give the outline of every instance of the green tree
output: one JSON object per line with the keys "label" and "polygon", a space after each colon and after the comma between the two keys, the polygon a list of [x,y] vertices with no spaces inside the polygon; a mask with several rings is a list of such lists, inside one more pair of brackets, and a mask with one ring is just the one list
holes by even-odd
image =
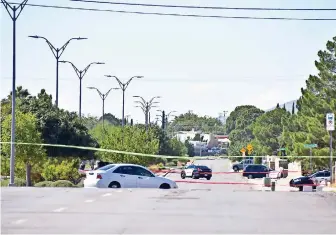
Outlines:
{"label": "green tree", "polygon": [[185,143],[184,143],[187,149],[187,155],[190,157],[194,157],[195,155],[195,151],[194,146],[188,141],[190,140],[186,140]]}
{"label": "green tree", "polygon": [[[122,122],[122,120],[117,118],[112,114],[111,113],[107,113],[105,114],[104,115],[104,122],[107,122],[112,125],[120,126]],[[99,122],[102,122],[102,117],[100,117],[99,120]]]}
{"label": "green tree", "polygon": [[224,127],[221,122],[217,119],[212,117],[204,116],[199,116],[189,111],[188,113],[182,114],[175,118],[171,124],[169,126],[170,129],[173,129],[173,131],[189,131],[193,129],[196,130],[201,130],[205,132],[214,132],[219,133],[224,132]]}
{"label": "green tree", "polygon": [[[292,155],[309,155],[309,149],[304,149],[304,144],[316,143],[319,147],[313,150],[313,155],[317,156],[322,155],[328,155],[329,149],[329,136],[325,128],[325,117],[326,113],[331,112],[336,113],[336,36],[332,40],[327,42],[326,46],[326,50],[320,51],[318,53],[319,60],[314,62],[318,71],[318,75],[310,75],[306,83],[306,88],[301,88],[301,96],[297,102],[298,113],[292,116],[287,122],[285,126],[286,128],[283,134],[283,139]],[[328,166],[328,159],[322,159],[314,158],[314,164],[324,167]],[[334,147],[336,143],[336,132],[333,131]]]}
{"label": "green tree", "polygon": [[292,106],[292,110],[291,114],[294,115],[295,113],[295,102],[293,102]]}
{"label": "green tree", "polygon": [[[101,148],[115,150],[147,154],[157,154],[159,150],[159,141],[154,130],[149,128],[148,133],[145,128],[141,126],[124,126],[124,128],[118,126],[106,125],[105,126],[103,131],[102,125],[99,125],[90,132],[98,142]],[[156,161],[154,158],[146,156],[137,156],[130,154],[120,154],[102,151],[96,153],[99,159],[106,161],[117,163],[129,163],[140,164],[146,166]]]}
{"label": "green tree", "polygon": [[[45,151],[42,146],[30,145],[15,145],[16,153],[16,159],[15,157],[16,165],[16,173],[21,176],[24,171],[26,172],[26,185],[31,187],[32,183],[31,178],[32,169],[37,165],[41,165],[45,161],[46,157]],[[30,113],[23,113],[17,110],[16,113],[16,142],[42,144],[41,134],[38,130],[37,121],[36,117]],[[4,119],[1,126],[2,130],[1,141],[6,142],[10,142],[11,130],[11,124],[12,116],[8,114]],[[10,155],[10,145],[5,143],[2,147],[2,152],[7,159]],[[22,168],[23,165],[26,168]]]}
{"label": "green tree", "polygon": [[283,123],[284,119],[288,119],[290,115],[288,112],[283,109],[275,109],[268,112],[258,117],[252,125],[252,131],[254,138],[254,142],[253,146],[257,149],[254,151],[258,151],[258,154],[265,155],[271,155],[273,152],[278,150],[281,146],[281,140],[283,129]]}
{"label": "green tree", "polygon": [[[42,135],[43,142],[47,144],[57,144],[93,147],[98,147],[97,143],[94,140],[89,134],[86,126],[82,122],[82,121],[75,112],[69,112],[58,108],[53,104],[51,95],[48,95],[44,89],[36,96],[31,96],[27,90],[22,89],[22,87],[18,87],[16,92],[18,97],[18,109],[24,113],[30,113],[35,115],[37,119],[37,127]],[[66,148],[46,147],[48,157],[49,156],[67,156],[71,157],[76,156],[84,158],[93,158],[93,152],[89,150],[85,150],[70,148]],[[4,102],[10,103],[11,95],[9,95],[7,99],[3,100]]]}
{"label": "green tree", "polygon": [[226,121],[226,131],[228,135],[229,133],[229,138],[233,145],[236,141],[240,144],[245,143],[242,145],[246,146],[253,138],[253,136],[251,128],[251,124],[260,116],[264,113],[264,111],[254,106],[250,105],[243,105],[245,106],[240,106],[236,107],[234,111],[230,113],[230,114]]}

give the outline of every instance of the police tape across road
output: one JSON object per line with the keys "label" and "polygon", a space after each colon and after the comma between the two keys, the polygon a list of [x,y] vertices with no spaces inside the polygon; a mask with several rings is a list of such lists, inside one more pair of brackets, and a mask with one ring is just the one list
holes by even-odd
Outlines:
{"label": "police tape across road", "polygon": [[[99,148],[91,147],[80,146],[68,145],[54,144],[32,143],[14,142],[15,145],[28,145],[37,146],[50,147],[67,148],[80,149],[85,150],[89,150],[103,152],[115,153],[120,154],[137,156],[157,158],[175,159],[198,160],[207,160],[205,159],[209,156],[200,157],[196,157],[176,156],[170,156],[164,155],[148,154],[131,152],[116,150]],[[281,158],[330,158],[330,156],[281,156]],[[216,159],[220,159],[224,157],[222,156],[211,156],[211,158]],[[265,156],[246,156],[249,158],[258,158],[263,157]],[[11,144],[11,142],[0,142],[1,146],[3,144]],[[232,157],[237,157],[242,158],[242,156],[229,156]],[[228,156],[223,156],[226,157]]]}

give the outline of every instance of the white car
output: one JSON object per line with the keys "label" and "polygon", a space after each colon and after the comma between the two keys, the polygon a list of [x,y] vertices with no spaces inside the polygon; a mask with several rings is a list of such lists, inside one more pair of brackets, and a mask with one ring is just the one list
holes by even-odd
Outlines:
{"label": "white car", "polygon": [[86,178],[84,181],[84,187],[87,188],[158,188],[165,189],[178,188],[177,184],[173,181],[164,177],[157,176],[153,173],[144,167],[139,165],[129,164],[110,164],[95,170],[86,172]]}

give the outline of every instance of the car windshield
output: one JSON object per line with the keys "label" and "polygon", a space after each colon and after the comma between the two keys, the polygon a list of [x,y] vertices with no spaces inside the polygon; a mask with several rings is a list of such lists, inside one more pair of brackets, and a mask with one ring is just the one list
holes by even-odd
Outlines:
{"label": "car windshield", "polygon": [[104,170],[105,171],[110,169],[114,167],[116,165],[112,164],[110,164],[105,166],[104,166],[100,168],[97,169],[100,170]]}

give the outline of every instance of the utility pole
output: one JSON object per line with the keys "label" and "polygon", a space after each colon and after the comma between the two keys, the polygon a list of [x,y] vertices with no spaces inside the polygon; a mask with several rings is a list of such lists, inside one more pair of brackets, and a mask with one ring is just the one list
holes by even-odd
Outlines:
{"label": "utility pole", "polygon": [[107,77],[111,78],[115,78],[119,84],[120,87],[123,93],[122,104],[122,127],[124,127],[125,121],[124,113],[125,109],[125,92],[131,81],[135,78],[143,78],[143,76],[134,76],[129,79],[126,83],[121,82],[121,81],[118,77],[109,75],[104,75]]}
{"label": "utility pole", "polygon": [[101,65],[106,63],[100,62],[93,62],[86,66],[83,70],[79,70],[72,62],[68,61],[58,61],[61,63],[67,63],[71,64],[75,72],[78,77],[80,82],[79,91],[79,115],[80,119],[82,117],[81,112],[82,94],[82,80],[85,75],[90,67],[90,66],[94,64]]}
{"label": "utility pole", "polygon": [[154,100],[162,97],[158,96],[153,97],[148,101],[146,101],[143,97],[139,96],[132,96],[135,98],[139,98],[142,100],[138,101],[134,101],[139,104],[141,105],[135,106],[141,108],[143,112],[145,115],[145,119],[146,131],[148,131],[148,127],[149,113],[151,109],[151,108],[158,107],[154,105],[159,103],[160,102],[155,102]]}
{"label": "utility pole", "polygon": [[13,61],[12,82],[12,108],[11,113],[12,117],[11,124],[11,145],[10,168],[10,179],[9,186],[15,186],[14,180],[15,178],[15,135],[16,127],[15,129],[16,123],[15,115],[16,101],[16,21],[26,5],[28,1],[29,0],[24,0],[22,3],[17,6],[12,6],[5,0],[1,0],[1,1],[12,20],[13,26],[13,39],[12,37],[13,45],[13,58],[12,56]]}
{"label": "utility pole", "polygon": [[58,48],[55,47],[47,38],[40,36],[35,35],[33,36],[29,36],[27,37],[38,39],[44,39],[50,48],[56,60],[56,99],[55,104],[56,102],[56,107],[58,107],[58,99],[59,75],[59,60],[61,56],[64,52],[70,41],[75,40],[86,40],[87,38],[78,37],[76,38],[70,38],[62,47]]}
{"label": "utility pole", "polygon": [[98,88],[94,87],[88,87],[88,89],[93,89],[97,91],[99,95],[102,100],[102,120],[103,132],[104,130],[104,114],[105,112],[104,113],[105,100],[112,89],[113,90],[117,90],[120,88],[110,88],[105,94],[101,92]]}

